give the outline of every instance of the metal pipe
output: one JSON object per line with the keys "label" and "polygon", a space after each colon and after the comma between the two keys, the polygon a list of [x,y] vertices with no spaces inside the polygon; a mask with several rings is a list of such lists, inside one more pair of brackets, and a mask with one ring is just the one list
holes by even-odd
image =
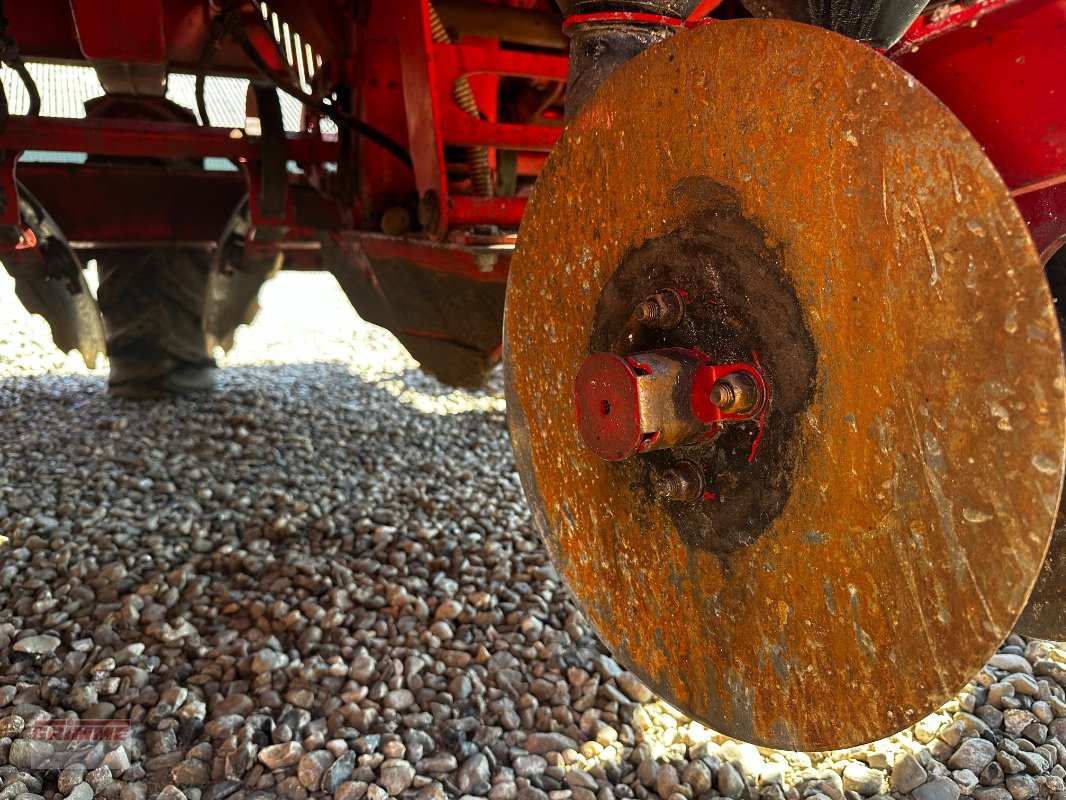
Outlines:
{"label": "metal pipe", "polygon": [[[572,25],[565,31],[570,37],[570,54],[565,111],[565,118],[568,122],[604,80],[623,64],[649,47],[669,37],[676,29],[667,25],[629,22],[617,19],[595,21],[591,20]],[[600,12],[632,12],[636,14],[655,14],[676,18],[686,18],[698,4],[698,0],[627,0],[621,3],[606,3],[601,0],[565,0],[561,4],[565,16],[596,14]]]}

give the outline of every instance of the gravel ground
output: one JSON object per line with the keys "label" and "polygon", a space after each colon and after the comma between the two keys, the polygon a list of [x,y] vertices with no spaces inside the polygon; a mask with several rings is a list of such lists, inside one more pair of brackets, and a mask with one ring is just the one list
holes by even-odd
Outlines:
{"label": "gravel ground", "polygon": [[[327,275],[283,275],[268,287],[260,320],[241,334],[214,397],[149,404],[107,398],[102,374],[52,350],[42,321],[24,314],[0,272],[0,420],[5,432],[0,481],[0,798],[285,798],[487,797],[497,800],[730,797],[736,800],[852,800],[892,793],[920,800],[1066,798],[1066,649],[1013,636],[964,693],[910,731],[855,751],[812,754],[764,751],[726,739],[664,705],[604,651],[566,596],[529,523],[510,455],[498,382],[485,393],[453,392],[420,375],[392,337],[359,321]],[[43,719],[129,719],[130,734],[118,749],[100,744],[61,770],[63,753],[24,735]]]}

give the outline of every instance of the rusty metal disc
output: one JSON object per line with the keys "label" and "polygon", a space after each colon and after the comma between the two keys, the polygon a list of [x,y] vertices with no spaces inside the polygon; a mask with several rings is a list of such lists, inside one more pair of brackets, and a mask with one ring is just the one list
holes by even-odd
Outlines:
{"label": "rusty metal disc", "polygon": [[[735,20],[679,34],[627,63],[602,86],[569,126],[538,180],[510,272],[505,335],[509,419],[523,485],[546,546],[578,603],[610,649],[665,700],[720,731],[754,743],[803,750],[823,750],[867,742],[900,730],[936,708],[974,676],[1015,623],[1033,586],[1050,539],[1063,476],[1066,406],[1059,333],[1040,263],[1006,188],[972,137],[926,89],[874,51],[834,34],[783,20]],[[706,444],[604,460],[585,446],[576,422],[574,380],[589,355],[637,347],[699,347],[713,357],[758,363],[769,384],[769,412]],[[672,333],[636,332],[626,307],[665,287],[686,292],[690,319]],[[708,470],[709,490],[688,504],[651,491],[655,471],[692,455]]]}

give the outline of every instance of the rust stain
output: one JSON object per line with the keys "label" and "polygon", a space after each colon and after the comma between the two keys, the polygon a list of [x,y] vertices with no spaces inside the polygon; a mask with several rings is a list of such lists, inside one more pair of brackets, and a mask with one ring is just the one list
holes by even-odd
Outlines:
{"label": "rust stain", "polygon": [[[669,702],[726,733],[755,743],[798,750],[827,750],[878,739],[913,723],[943,702],[979,670],[1020,614],[1047,550],[1062,482],[1066,415],[1060,337],[1040,265],[1008,192],[974,140],[934,97],[873,51],[834,34],[777,20],[735,20],[680,34],[631,61],[607,82],[572,123],[543,170],[526,214],[510,276],[506,314],[508,407],[523,484],[552,558],[606,645]],[[627,252],[676,229],[690,210],[676,200],[675,186],[695,176],[735,189],[743,209],[778,245],[818,350],[816,395],[799,422],[799,457],[784,510],[755,543],[725,557],[687,547],[666,512],[639,489],[640,471],[631,459],[610,466],[585,450],[576,431],[571,385],[588,352],[597,298]]]}

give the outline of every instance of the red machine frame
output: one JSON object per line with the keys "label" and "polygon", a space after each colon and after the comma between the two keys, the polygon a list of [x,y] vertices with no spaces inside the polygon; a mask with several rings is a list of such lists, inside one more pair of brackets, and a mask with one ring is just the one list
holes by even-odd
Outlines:
{"label": "red machine frame", "polygon": [[[322,135],[315,112],[307,113],[305,131],[285,137],[285,159],[299,163],[303,174],[288,176],[289,184],[313,191],[287,193],[284,217],[266,220],[255,204],[264,155],[261,140],[245,131],[175,122],[9,116],[0,129],[5,169],[0,181],[0,216],[5,224],[17,224],[15,171],[19,154],[27,149],[82,153],[113,158],[171,159],[228,158],[245,166],[244,174],[175,170],[156,164],[115,163],[73,168],[47,164],[18,165],[18,178],[38,194],[71,240],[77,243],[215,241],[225,220],[216,213],[187,213],[193,205],[226,205],[251,189],[253,224],[285,225],[289,233],[276,245],[294,254],[289,266],[317,267],[314,230],[328,230],[338,237],[372,238],[381,249],[380,218],[390,207],[404,206],[422,221],[387,244],[430,269],[456,272],[496,282],[506,281],[506,251],[501,251],[488,272],[478,260],[483,245],[512,243],[526,203],[524,196],[480,197],[451,172],[450,148],[488,147],[494,166],[501,151],[515,152],[513,171],[521,178],[535,176],[562,129],[559,116],[523,123],[498,119],[498,90],[503,79],[521,78],[557,86],[566,81],[568,61],[561,36],[551,45],[516,47],[482,35],[465,35],[457,42],[435,41],[429,1],[405,0],[371,4],[279,1],[269,7],[322,56],[318,70],[346,92],[351,114],[407,145],[411,167],[365,138]],[[937,94],[981,142],[1017,199],[1040,251],[1048,258],[1066,237],[1066,32],[1066,0],[980,0],[968,6],[945,6],[918,21],[887,55]],[[160,66],[176,71],[195,69],[219,6],[215,1],[51,0],[10,5],[10,30],[28,59]],[[213,59],[212,73],[257,77],[253,65],[230,43]],[[562,23],[545,0],[504,0],[497,6]],[[453,85],[465,75],[478,99],[480,117],[471,116],[453,100]],[[260,0],[242,0],[239,10],[252,29],[267,12]],[[263,29],[252,38],[272,67],[284,68]],[[137,226],[123,226],[122,208],[137,209]],[[327,163],[336,163],[350,185],[323,172]],[[447,259],[432,252],[446,244]]]}

